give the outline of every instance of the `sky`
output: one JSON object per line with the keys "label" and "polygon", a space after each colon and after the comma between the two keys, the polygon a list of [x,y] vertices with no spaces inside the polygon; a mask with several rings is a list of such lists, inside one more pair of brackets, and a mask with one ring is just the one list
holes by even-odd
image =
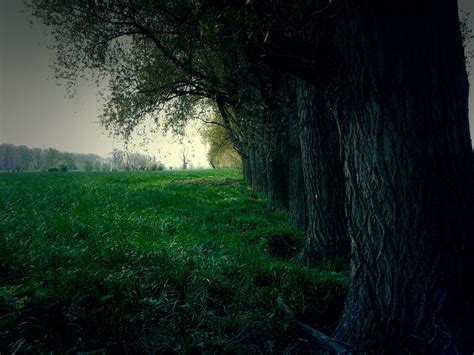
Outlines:
{"label": "sky", "polygon": [[[42,148],[52,147],[63,151],[79,153],[94,153],[105,157],[109,155],[114,148],[125,149],[124,142],[112,139],[104,128],[98,122],[103,103],[99,99],[98,90],[94,82],[81,81],[77,89],[77,93],[73,99],[66,97],[66,87],[58,86],[50,65],[56,53],[46,47],[51,40],[47,32],[47,28],[29,14],[23,4],[23,0],[0,0],[0,142]],[[128,145],[131,152],[138,152],[154,156],[168,166],[179,167],[183,149],[187,150],[192,167],[209,167],[206,157],[207,147],[202,143],[200,134],[195,131],[202,125],[196,125],[187,129],[189,136],[184,139],[185,144],[181,144],[170,135],[146,134],[149,142],[145,145],[137,133]]]}
{"label": "sky", "polygon": [[[84,81],[78,86],[76,96],[71,99],[65,96],[65,87],[57,85],[50,65],[55,53],[46,47],[50,39],[44,26],[36,20],[30,25],[31,17],[25,10],[22,0],[0,0],[0,143],[23,144],[31,147],[46,148],[51,147],[64,151],[80,153],[95,153],[106,157],[115,148],[124,149],[123,142],[113,140],[98,122],[102,107],[95,84]],[[205,157],[207,148],[202,142],[198,133],[199,125],[188,128],[188,137],[184,139],[185,145],[175,142],[172,137],[153,134],[147,134],[149,142],[145,144],[138,133],[130,143],[131,150],[155,156],[168,166],[179,166],[183,148],[190,152],[192,166],[209,166]],[[470,89],[469,101],[471,110],[470,117],[471,137],[474,137],[474,89]],[[474,0],[459,0],[459,7],[474,16]],[[470,82],[474,84],[474,76],[470,75]],[[474,17],[470,24],[474,28]]]}

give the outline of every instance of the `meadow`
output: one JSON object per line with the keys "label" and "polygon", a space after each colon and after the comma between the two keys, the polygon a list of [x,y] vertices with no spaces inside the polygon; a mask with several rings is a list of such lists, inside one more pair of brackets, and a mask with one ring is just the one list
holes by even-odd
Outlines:
{"label": "meadow", "polygon": [[[331,334],[342,308],[348,278],[346,265],[336,263],[310,267],[298,263],[296,257],[303,243],[303,233],[288,226],[286,212],[269,210],[264,200],[244,185],[240,172],[233,170],[205,170],[128,173],[40,173],[0,174],[0,353],[60,352],[133,353],[217,353],[305,352],[311,347],[311,341],[302,333],[294,319]],[[283,300],[295,313],[295,318],[289,318],[277,300]]]}

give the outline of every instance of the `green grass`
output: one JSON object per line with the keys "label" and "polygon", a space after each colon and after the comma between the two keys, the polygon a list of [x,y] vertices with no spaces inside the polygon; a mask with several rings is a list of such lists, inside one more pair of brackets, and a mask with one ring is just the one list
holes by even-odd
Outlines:
{"label": "green grass", "polygon": [[294,310],[297,318],[323,331],[331,332],[341,310],[347,279],[345,267],[336,265],[306,268],[292,260],[301,248],[302,235],[287,224],[285,212],[268,210],[263,200],[244,185],[240,174],[233,170],[185,171],[149,173],[45,173],[0,174],[0,353],[56,352],[140,353],[165,352],[252,352],[297,351],[305,348],[305,341],[292,320],[287,319],[277,303],[279,296]]}

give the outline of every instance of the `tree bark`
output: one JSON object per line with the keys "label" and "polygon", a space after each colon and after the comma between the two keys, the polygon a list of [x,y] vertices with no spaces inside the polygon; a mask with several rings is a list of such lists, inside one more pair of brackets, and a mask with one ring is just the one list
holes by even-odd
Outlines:
{"label": "tree bark", "polygon": [[288,163],[286,138],[288,123],[288,113],[284,104],[287,95],[289,75],[285,75],[281,72],[272,70],[269,74],[271,85],[263,85],[261,92],[263,101],[266,107],[265,118],[265,142],[267,161],[268,196],[271,208],[276,209],[288,209]]}
{"label": "tree bark", "polygon": [[242,144],[242,146],[243,152],[241,153],[240,154],[242,162],[242,167],[244,178],[245,183],[249,186],[252,186],[252,174],[250,160],[248,145],[249,144]]}
{"label": "tree bark", "polygon": [[272,209],[287,209],[288,205],[288,168],[281,153],[282,138],[280,133],[274,131],[275,135],[273,138],[268,137],[268,140],[265,145],[266,170],[267,186],[267,195],[269,207]]}
{"label": "tree bark", "polygon": [[345,165],[350,238],[352,242],[351,281],[344,311],[335,334],[337,339],[356,346],[395,352],[404,350],[438,353],[470,353],[465,321],[469,321],[463,277],[469,265],[466,250],[472,250],[473,212],[470,157],[471,149],[468,125],[467,102],[468,87],[456,2],[440,0],[411,2],[407,1],[389,2],[360,0],[343,2],[339,43],[347,64],[347,87],[351,90],[350,115],[344,137]]}
{"label": "tree bark", "polygon": [[302,166],[308,215],[308,225],[306,229],[305,243],[301,256],[302,261],[313,263],[328,260],[334,260],[339,258],[348,259],[350,246],[346,228],[346,221],[344,207],[345,185],[341,159],[340,140],[335,118],[331,113],[328,106],[326,93],[324,88],[318,88],[300,79],[296,79],[296,84]]}
{"label": "tree bark", "polygon": [[257,154],[256,154],[258,169],[258,174],[257,172],[258,180],[259,192],[263,194],[264,196],[268,196],[268,192],[267,169],[267,163],[264,144],[263,141],[263,127],[261,132],[256,136],[256,142],[255,142]]}
{"label": "tree bark", "polygon": [[260,191],[259,182],[259,169],[257,155],[257,151],[255,145],[253,141],[253,136],[251,136],[249,140],[248,148],[249,154],[249,161],[251,176],[251,188],[255,191]]}
{"label": "tree bark", "polygon": [[284,102],[284,106],[279,110],[285,114],[284,131],[281,144],[282,148],[282,160],[287,173],[287,206],[289,221],[290,224],[297,229],[305,231],[308,219],[307,215],[306,196],[304,184],[299,133],[299,127],[296,100],[295,80],[289,74],[279,73],[282,79],[281,83],[280,102]]}
{"label": "tree bark", "polygon": [[302,230],[306,230],[308,217],[307,218],[306,194],[304,184],[299,134],[298,116],[296,116],[289,119],[288,132],[288,204],[289,223],[296,228]]}

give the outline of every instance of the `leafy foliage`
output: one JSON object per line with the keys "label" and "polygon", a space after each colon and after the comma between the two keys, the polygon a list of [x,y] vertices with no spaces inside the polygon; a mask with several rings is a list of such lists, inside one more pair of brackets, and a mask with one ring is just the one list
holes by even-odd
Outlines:
{"label": "leafy foliage", "polygon": [[209,149],[207,155],[207,159],[213,168],[219,167],[220,168],[238,168],[242,166],[241,158],[235,149],[232,140],[229,136],[230,132],[225,127],[220,116],[216,113],[214,113],[212,122],[206,126],[203,131],[202,134],[203,141],[209,144]]}
{"label": "leafy foliage", "polygon": [[[78,79],[90,76],[103,88],[106,101],[102,118],[103,125],[116,135],[128,138],[136,127],[149,118],[166,130],[181,133],[188,121],[199,115],[199,107],[203,105],[213,105],[218,101],[227,106],[230,119],[225,119],[225,128],[232,133],[234,145],[238,148],[247,130],[262,122],[252,113],[263,109],[261,93],[269,83],[268,68],[262,64],[260,46],[264,41],[270,15],[261,18],[262,10],[255,2],[217,2],[212,0],[198,1],[181,0],[172,2],[163,0],[148,1],[122,0],[110,2],[28,0],[36,16],[49,26],[55,39],[54,48],[58,56],[54,66],[58,79],[66,83],[72,93]],[[239,114],[229,108],[239,107]]]}

